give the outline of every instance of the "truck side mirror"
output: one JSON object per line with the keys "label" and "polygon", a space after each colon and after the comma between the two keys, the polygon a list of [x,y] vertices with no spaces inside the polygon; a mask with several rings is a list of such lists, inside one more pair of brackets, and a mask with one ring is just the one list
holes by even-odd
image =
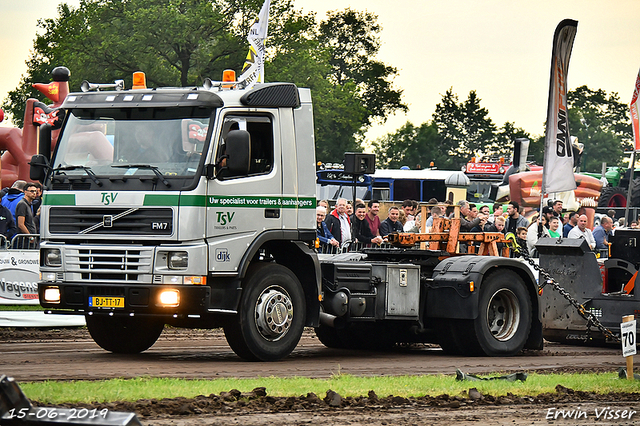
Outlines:
{"label": "truck side mirror", "polygon": [[51,154],[52,126],[49,124],[42,124],[39,129],[39,141],[38,152],[42,155],[47,159],[51,159]]}
{"label": "truck side mirror", "polygon": [[250,169],[251,147],[251,135],[245,130],[231,130],[226,137],[226,154],[227,158],[226,162],[226,166],[229,171],[230,175],[236,176],[248,174]]}
{"label": "truck side mirror", "polygon": [[30,179],[33,181],[38,181],[43,183],[46,176],[47,169],[49,168],[49,162],[46,156],[41,154],[37,154],[32,157],[30,164]]}

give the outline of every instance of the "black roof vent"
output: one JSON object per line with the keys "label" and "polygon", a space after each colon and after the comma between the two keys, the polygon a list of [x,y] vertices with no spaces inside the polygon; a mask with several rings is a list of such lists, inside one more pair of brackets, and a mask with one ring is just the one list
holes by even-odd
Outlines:
{"label": "black roof vent", "polygon": [[289,107],[296,108],[300,106],[300,102],[298,90],[295,84],[287,83],[270,83],[257,85],[254,89],[242,96],[241,101],[245,106],[278,107]]}

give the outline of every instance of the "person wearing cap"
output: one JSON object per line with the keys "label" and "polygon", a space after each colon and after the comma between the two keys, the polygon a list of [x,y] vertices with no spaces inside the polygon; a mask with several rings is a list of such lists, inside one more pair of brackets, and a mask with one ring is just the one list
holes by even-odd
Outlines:
{"label": "person wearing cap", "polygon": [[545,228],[549,229],[550,218],[556,216],[556,212],[553,208],[548,206],[544,206],[542,210],[542,215],[544,216],[545,220],[544,224]]}
{"label": "person wearing cap", "polygon": [[1,201],[0,204],[5,207],[10,211],[15,222],[17,223],[17,220],[15,212],[17,205],[24,196],[24,189],[27,181],[21,180],[16,180]]}

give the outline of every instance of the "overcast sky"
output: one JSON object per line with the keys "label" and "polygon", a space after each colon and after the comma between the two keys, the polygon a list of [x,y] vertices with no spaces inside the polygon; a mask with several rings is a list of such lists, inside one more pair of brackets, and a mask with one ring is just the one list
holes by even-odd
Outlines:
{"label": "overcast sky", "polygon": [[[579,22],[569,69],[568,82],[570,90],[582,85],[619,93],[621,102],[630,102],[640,63],[640,0],[539,0],[526,2],[509,0],[409,0],[394,2],[383,0],[295,0],[296,5],[306,11],[315,11],[321,19],[327,10],[338,10],[348,7],[377,14],[382,27],[379,60],[398,68],[399,74],[394,81],[395,86],[403,90],[403,101],[409,105],[409,113],[392,116],[385,125],[374,126],[367,135],[371,139],[396,130],[408,120],[417,125],[429,120],[443,93],[451,87],[461,100],[465,100],[470,90],[475,90],[495,123],[500,126],[509,121],[535,135],[542,134],[546,114],[553,31],[562,19],[571,18]],[[55,17],[58,0],[0,0],[0,40],[2,63],[0,70],[0,100],[18,85],[36,33],[36,19]],[[68,0],[68,4],[77,5],[79,0]]]}

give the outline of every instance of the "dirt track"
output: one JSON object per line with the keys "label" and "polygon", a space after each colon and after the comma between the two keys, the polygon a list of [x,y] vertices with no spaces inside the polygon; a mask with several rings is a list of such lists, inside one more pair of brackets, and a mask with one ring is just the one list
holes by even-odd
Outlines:
{"label": "dirt track", "polygon": [[[530,351],[511,358],[474,358],[445,356],[439,348],[427,346],[400,348],[387,352],[342,351],[328,349],[321,345],[311,331],[306,331],[300,344],[290,357],[276,363],[248,363],[237,358],[227,345],[220,330],[194,330],[167,329],[151,350],[136,356],[115,355],[105,352],[92,342],[84,329],[39,331],[1,329],[0,334],[0,372],[21,381],[53,379],[93,379],[140,376],[198,378],[288,376],[327,377],[338,372],[356,375],[454,374],[456,367],[468,373],[531,371],[614,371],[625,363],[618,348],[570,347],[551,343],[542,351]],[[361,398],[343,399],[334,395],[309,395],[298,398],[273,398],[268,395],[244,395],[234,394],[204,396],[195,400],[140,401],[134,405],[124,404],[108,406],[111,410],[136,411],[145,424],[162,425],[248,424],[255,425],[278,423],[291,424],[431,424],[436,421],[440,424],[547,424],[548,408],[585,411],[588,417],[569,422],[557,419],[556,424],[594,424],[595,410],[617,405],[624,409],[640,410],[640,395],[592,396],[560,388],[558,393],[528,398],[506,398],[478,397],[474,400],[462,395],[435,398],[411,399],[365,395]],[[632,424],[640,421],[640,414],[630,420],[619,419],[606,423],[600,419],[597,424]]]}

